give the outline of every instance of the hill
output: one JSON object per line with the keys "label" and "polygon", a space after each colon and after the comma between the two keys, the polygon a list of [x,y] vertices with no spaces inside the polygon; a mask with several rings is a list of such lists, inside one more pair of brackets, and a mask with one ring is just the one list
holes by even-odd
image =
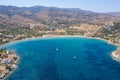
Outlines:
{"label": "hill", "polygon": [[116,22],[114,21],[119,21],[120,17],[120,13],[116,12],[118,13],[98,13],[90,11],[83,10],[76,8],[64,8],[48,7],[39,6],[29,7],[22,7],[10,6],[6,6],[0,5],[0,25],[5,26],[35,26],[37,25],[47,27],[47,26],[50,27],[67,27],[74,24],[88,23],[91,24],[102,24],[106,22],[107,23],[112,22],[110,21]]}

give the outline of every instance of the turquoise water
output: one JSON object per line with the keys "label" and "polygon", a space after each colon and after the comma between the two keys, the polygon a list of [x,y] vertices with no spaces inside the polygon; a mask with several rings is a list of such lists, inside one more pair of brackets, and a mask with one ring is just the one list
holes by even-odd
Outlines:
{"label": "turquoise water", "polygon": [[[20,56],[20,60],[17,70],[6,80],[120,80],[120,63],[119,63],[115,61],[110,57],[110,53],[117,48],[116,47],[116,46],[111,45],[105,42],[105,41],[93,39],[83,38],[43,38],[45,39],[32,40],[19,42],[14,44],[12,44],[5,46],[8,49],[13,50]],[[58,49],[58,50],[55,49],[59,48]],[[75,59],[73,58],[76,57]]]}

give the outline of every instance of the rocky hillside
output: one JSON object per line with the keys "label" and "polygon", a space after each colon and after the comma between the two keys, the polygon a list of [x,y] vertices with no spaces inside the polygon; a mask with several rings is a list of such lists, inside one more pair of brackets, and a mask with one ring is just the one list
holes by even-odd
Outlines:
{"label": "rocky hillside", "polygon": [[0,25],[3,26],[23,26],[21,27],[28,26],[36,26],[40,25],[38,26],[50,27],[54,26],[55,27],[69,27],[70,25],[83,23],[96,24],[108,23],[112,21],[119,21],[120,17],[120,14],[118,13],[99,13],[88,11],[83,10],[76,8],[64,8],[48,7],[39,6],[29,7],[24,7],[8,6],[2,6],[1,4],[0,9]]}

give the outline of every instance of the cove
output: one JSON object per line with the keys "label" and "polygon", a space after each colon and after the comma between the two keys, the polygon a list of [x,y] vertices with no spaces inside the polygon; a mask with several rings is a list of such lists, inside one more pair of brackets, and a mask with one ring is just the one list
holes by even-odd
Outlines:
{"label": "cove", "polygon": [[14,50],[20,58],[20,60],[18,66],[18,67],[13,74],[10,75],[7,80],[119,80],[120,78],[120,64],[112,59],[110,55],[112,51],[116,50],[116,46],[109,44],[105,41],[101,40],[88,38],[68,37],[62,37],[58,38],[44,38],[35,40],[29,40],[25,41],[17,42],[13,44],[12,43],[4,46],[2,47],[10,50]]}

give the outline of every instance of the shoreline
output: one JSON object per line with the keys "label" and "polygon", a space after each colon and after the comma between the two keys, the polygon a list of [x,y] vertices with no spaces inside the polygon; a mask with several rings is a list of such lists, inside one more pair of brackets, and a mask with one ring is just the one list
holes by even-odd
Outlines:
{"label": "shoreline", "polygon": [[[12,52],[14,53],[9,53],[12,51],[10,50],[4,50],[7,52],[4,52],[4,54],[2,56],[5,54],[9,56],[11,55],[11,59],[10,57],[7,58],[11,61],[9,63],[5,63],[3,62],[0,66],[4,67],[6,71],[5,73],[4,71],[0,73],[0,80],[5,80],[18,68],[17,64],[18,66],[20,58],[13,50]],[[1,66],[5,64],[6,64],[5,66]],[[9,51],[9,52],[8,53],[8,51]],[[16,59],[15,60],[15,58],[16,58]],[[4,59],[3,58],[3,60],[4,60]],[[12,62],[12,63],[11,64],[11,62]],[[8,67],[8,65],[9,65],[9,66]]]}
{"label": "shoreline", "polygon": [[[21,40],[14,40],[14,41],[11,41],[0,45],[0,48],[1,48],[6,45],[5,45],[14,44],[14,43],[24,42],[24,41],[29,41],[30,40],[44,39],[45,38],[46,39],[46,38],[60,38],[60,37],[62,38],[62,37],[68,37],[69,38],[69,37],[88,38],[88,39],[98,39],[98,40],[102,40],[108,42],[109,44],[112,44],[112,43],[109,43],[109,41],[105,39],[99,38],[98,37],[87,37],[87,36],[79,36],[79,35],[43,35],[44,36],[34,37],[32,38],[32,37],[30,38],[21,39]],[[114,45],[114,44],[113,44]]]}
{"label": "shoreline", "polygon": [[[32,40],[42,39],[51,38],[58,38],[62,37],[60,38],[65,37],[71,38],[70,37],[82,38],[86,38],[93,39],[102,40],[108,43],[109,44],[116,45],[117,47],[117,49],[110,53],[110,57],[114,60],[120,62],[120,58],[119,54],[117,54],[120,50],[120,45],[117,44],[109,41],[109,40],[104,39],[96,37],[89,37],[85,36],[73,35],[45,35],[41,36],[32,38],[27,38],[19,40],[11,41],[7,43],[0,45],[0,48],[5,47],[7,45],[15,44],[21,42]],[[18,59],[16,64],[16,68],[12,71],[11,71],[7,74],[6,75],[3,80],[7,79],[17,68],[17,66],[19,63],[19,61],[20,57],[15,53],[17,55]]]}
{"label": "shoreline", "polygon": [[120,46],[118,46],[116,50],[114,50],[111,54],[111,58],[112,56],[113,60],[120,62]]}
{"label": "shoreline", "polygon": [[14,70],[10,71],[7,75],[6,73],[6,76],[2,79],[5,80],[13,73],[14,73],[14,71],[18,68],[17,64],[19,63],[19,57],[17,55],[18,59],[18,60],[15,66]]}
{"label": "shoreline", "polygon": [[102,40],[108,43],[109,44],[111,44],[117,46],[117,49],[115,50],[111,53],[110,54],[113,59],[120,62],[120,56],[116,56],[120,54],[115,54],[119,52],[120,52],[120,45],[118,44],[105,39],[97,37],[90,37],[86,36],[74,35],[44,35],[42,36],[36,37],[26,38],[24,39],[11,41],[0,45],[0,48],[4,47],[4,46],[12,44],[26,41],[32,40],[43,39],[52,38],[56,38],[69,37],[67,38],[73,37],[84,38],[93,39]]}

